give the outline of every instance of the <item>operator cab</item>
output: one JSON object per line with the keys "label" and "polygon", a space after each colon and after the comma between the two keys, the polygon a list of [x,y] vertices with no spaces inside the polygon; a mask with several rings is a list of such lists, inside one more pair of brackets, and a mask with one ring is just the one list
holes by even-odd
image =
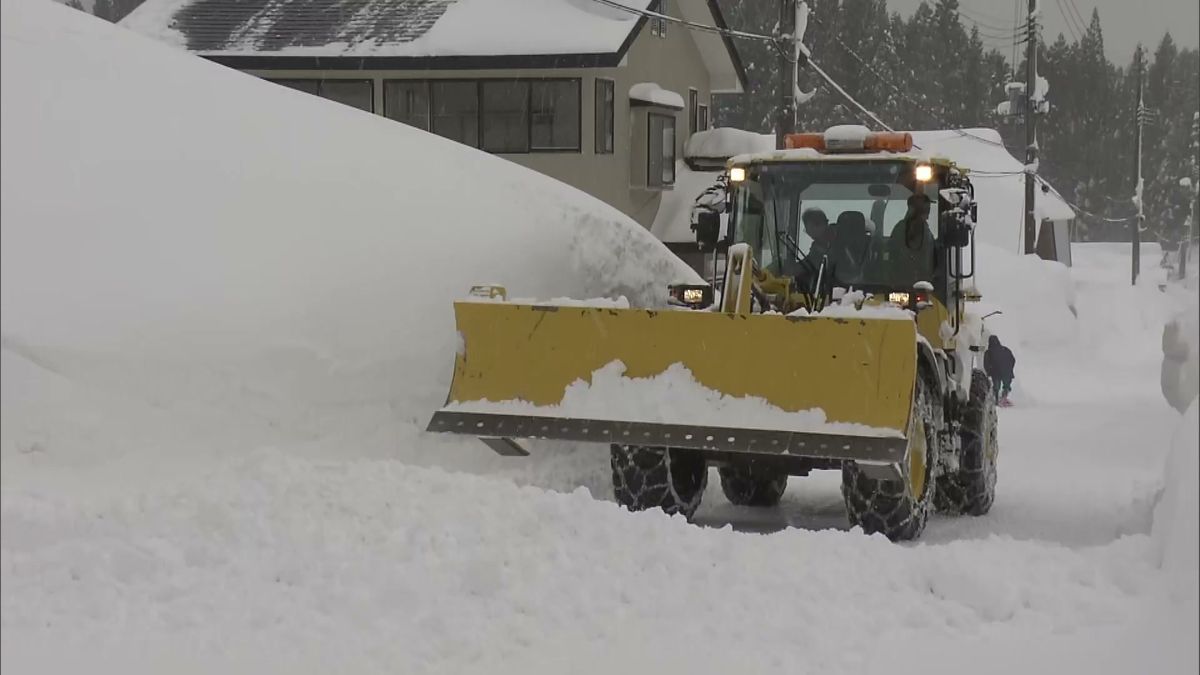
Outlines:
{"label": "operator cab", "polygon": [[794,289],[815,297],[829,295],[835,287],[887,294],[931,283],[942,304],[949,304],[950,282],[970,275],[963,275],[961,249],[969,243],[973,214],[970,183],[952,162],[915,156],[910,133],[872,133],[863,127],[835,127],[822,134],[792,134],[787,137],[785,150],[731,158],[728,172],[730,227],[728,243],[747,243],[759,267],[775,276],[790,278]]}

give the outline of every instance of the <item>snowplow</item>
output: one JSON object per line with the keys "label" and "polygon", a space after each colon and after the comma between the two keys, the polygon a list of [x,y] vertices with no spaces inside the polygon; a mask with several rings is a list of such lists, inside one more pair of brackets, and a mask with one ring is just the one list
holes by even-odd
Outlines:
{"label": "snowplow", "polygon": [[994,395],[988,377],[976,365],[980,332],[967,304],[979,298],[973,287],[975,201],[967,170],[947,158],[925,156],[905,133],[871,133],[861,127],[834,127],[824,133],[788,135],[785,149],[730,158],[725,172],[727,227],[718,212],[702,213],[693,225],[700,247],[725,263],[708,284],[671,286],[666,307],[644,308],[509,303],[499,287],[478,287],[454,306],[459,342],[447,403],[433,415],[427,430],[474,435],[500,454],[527,455],[527,438],[608,444],[617,502],[632,510],[655,508],[692,517],[706,488],[709,466],[717,466],[724,494],[736,505],[769,506],[779,503],[790,476],[803,476],[816,469],[839,470],[850,525],[900,541],[920,536],[932,507],[948,513],[986,514],[994,498],[998,444]]}

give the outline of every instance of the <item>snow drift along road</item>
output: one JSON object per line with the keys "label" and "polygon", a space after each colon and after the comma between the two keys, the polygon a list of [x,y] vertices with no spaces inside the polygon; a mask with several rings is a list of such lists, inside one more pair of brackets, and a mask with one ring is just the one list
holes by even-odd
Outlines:
{"label": "snow drift along road", "polygon": [[[589,196],[530,170],[418,130],[245,76],[48,2],[4,0],[0,214],[3,220],[0,289],[5,347],[50,367],[167,408],[203,409],[212,420],[229,411],[250,412],[259,439],[284,428],[313,449],[322,438],[329,453],[390,455],[410,443],[447,391],[455,346],[451,302],[476,282],[501,283],[518,296],[628,297],[635,305],[660,304],[668,282],[695,279],[694,274],[635,222]],[[4,427],[4,448],[46,446],[55,426],[23,420]],[[188,450],[163,442],[159,451],[189,455],[221,451],[225,440],[202,428],[180,439]],[[330,429],[358,426],[360,436],[328,439]],[[55,453],[102,451],[62,446]]]}

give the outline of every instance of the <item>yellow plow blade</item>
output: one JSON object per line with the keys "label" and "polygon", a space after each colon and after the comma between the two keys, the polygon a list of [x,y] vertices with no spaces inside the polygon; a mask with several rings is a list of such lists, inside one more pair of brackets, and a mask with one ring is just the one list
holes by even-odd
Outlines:
{"label": "yellow plow blade", "polygon": [[[434,416],[428,430],[471,434],[486,438],[550,438],[749,452],[768,452],[892,462],[902,458],[916,374],[916,326],[911,320],[880,318],[787,317],[779,315],[741,315],[709,312],[526,305],[486,302],[462,302],[454,304],[460,343],[447,405]],[[600,377],[610,377],[624,365],[621,389],[600,391]],[[688,381],[679,383],[680,365],[691,373]],[[694,391],[707,392],[697,405]],[[504,444],[488,443],[502,453]]]}

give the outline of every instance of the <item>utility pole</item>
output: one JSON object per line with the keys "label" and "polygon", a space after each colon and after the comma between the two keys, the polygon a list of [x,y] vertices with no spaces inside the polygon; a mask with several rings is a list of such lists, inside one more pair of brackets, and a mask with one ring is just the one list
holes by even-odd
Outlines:
{"label": "utility pole", "polygon": [[779,102],[776,125],[776,148],[783,149],[785,136],[795,131],[795,117],[796,103],[794,95],[798,64],[793,58],[796,26],[796,0],[780,0],[779,16],[777,36],[778,44],[778,88]]}
{"label": "utility pole", "polygon": [[1028,254],[1035,253],[1037,230],[1035,202],[1036,187],[1035,170],[1038,160],[1037,123],[1037,28],[1038,0],[1028,0],[1027,28],[1026,33],[1027,44],[1026,55],[1026,82],[1024,118],[1026,138],[1024,252]]}
{"label": "utility pole", "polygon": [[1137,90],[1136,115],[1135,158],[1135,187],[1134,202],[1137,209],[1137,214],[1131,225],[1131,251],[1132,255],[1131,284],[1136,285],[1140,272],[1140,236],[1144,222],[1143,190],[1144,186],[1142,171],[1143,132],[1146,113],[1144,102],[1143,63],[1143,51],[1140,43],[1135,52],[1135,59]]}

